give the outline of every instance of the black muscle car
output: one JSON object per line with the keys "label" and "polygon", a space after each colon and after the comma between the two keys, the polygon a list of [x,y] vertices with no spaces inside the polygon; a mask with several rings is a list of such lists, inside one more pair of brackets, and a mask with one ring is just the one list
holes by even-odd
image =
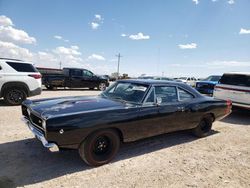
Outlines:
{"label": "black muscle car", "polygon": [[36,100],[26,100],[22,105],[22,110],[23,118],[30,129],[45,147],[52,149],[57,148],[65,148],[78,149],[81,157],[87,164],[95,166],[102,165],[111,161],[118,151],[121,142],[128,142],[152,136],[180,130],[191,129],[194,135],[201,137],[207,136],[211,129],[213,122],[226,116],[231,112],[231,101],[223,101],[203,96],[194,89],[184,83],[155,80],[122,80],[116,82],[105,91],[98,96],[87,96],[56,98]]}

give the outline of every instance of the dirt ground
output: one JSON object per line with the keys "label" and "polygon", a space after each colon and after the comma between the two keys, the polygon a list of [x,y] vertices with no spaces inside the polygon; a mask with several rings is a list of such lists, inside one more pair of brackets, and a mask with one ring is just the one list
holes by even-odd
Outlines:
{"label": "dirt ground", "polygon": [[[21,115],[20,107],[11,107],[5,106],[2,100],[0,100],[0,188],[5,187],[88,187],[195,187],[250,187],[250,112],[242,110],[234,110],[232,114],[223,120],[214,123],[212,134],[206,138],[198,139],[190,135],[189,131],[185,131],[163,135],[127,144],[123,144],[116,158],[109,164],[96,168],[88,167],[80,158],[77,151],[73,151],[69,150],[56,153],[52,153],[43,148],[40,142],[35,139],[32,134],[20,119]],[[99,93],[98,91],[78,90],[61,90],[57,91],[43,91],[42,95],[33,98],[43,98],[60,96],[79,95],[94,95]]]}

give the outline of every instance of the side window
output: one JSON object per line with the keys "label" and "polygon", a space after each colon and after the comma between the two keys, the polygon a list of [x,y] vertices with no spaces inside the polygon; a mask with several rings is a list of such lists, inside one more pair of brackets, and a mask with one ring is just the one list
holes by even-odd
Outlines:
{"label": "side window", "polygon": [[178,88],[179,97],[180,101],[185,101],[190,100],[194,98],[194,96],[188,92],[182,89]]}
{"label": "side window", "polygon": [[84,69],[83,74],[84,76],[88,77],[92,77],[93,75],[94,74],[89,71],[85,70]]}
{"label": "side window", "polygon": [[31,64],[27,63],[23,63],[9,62],[5,62],[14,69],[19,72],[38,72],[38,70]]}
{"label": "side window", "polygon": [[174,102],[178,101],[178,99],[176,87],[172,86],[156,86],[155,89],[155,94],[157,99],[160,99],[161,103],[165,103]]}
{"label": "side window", "polygon": [[147,99],[146,99],[145,103],[154,103],[155,101],[154,89],[153,88],[150,92],[150,94],[149,94]]}
{"label": "side window", "polygon": [[71,72],[72,76],[78,76],[78,77],[82,76],[82,70],[74,69],[76,70],[72,70],[72,74]]}

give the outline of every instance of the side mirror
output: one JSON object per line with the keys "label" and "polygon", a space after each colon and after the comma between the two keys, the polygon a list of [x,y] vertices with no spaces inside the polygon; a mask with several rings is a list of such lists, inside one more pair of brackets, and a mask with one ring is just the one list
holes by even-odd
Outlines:
{"label": "side mirror", "polygon": [[162,98],[161,97],[157,97],[156,100],[156,104],[159,105],[162,103]]}
{"label": "side mirror", "polygon": [[2,67],[0,65],[0,70],[2,70]]}

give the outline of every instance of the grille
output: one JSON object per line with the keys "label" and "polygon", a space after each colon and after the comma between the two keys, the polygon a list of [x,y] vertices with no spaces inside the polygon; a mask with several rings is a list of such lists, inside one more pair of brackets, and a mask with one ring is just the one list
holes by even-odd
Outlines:
{"label": "grille", "polygon": [[43,129],[42,124],[42,119],[38,117],[32,113],[30,115],[30,119],[34,125],[35,124],[37,126],[39,127],[37,128]]}
{"label": "grille", "polygon": [[23,105],[22,108],[22,115],[26,117],[27,119],[31,121],[34,126],[35,124],[35,126],[43,131],[42,121],[43,123],[42,119],[32,113],[32,111],[29,115],[28,109],[27,107]]}

